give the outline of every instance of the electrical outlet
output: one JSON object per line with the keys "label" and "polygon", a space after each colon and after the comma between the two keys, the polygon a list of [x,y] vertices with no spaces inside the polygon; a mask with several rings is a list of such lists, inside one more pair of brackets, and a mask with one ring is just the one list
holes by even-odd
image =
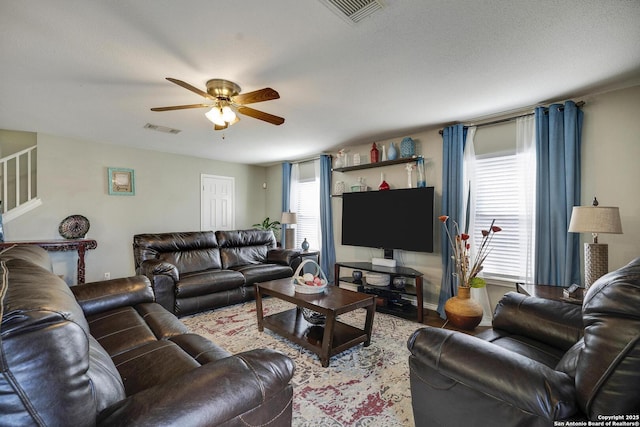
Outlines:
{"label": "electrical outlet", "polygon": [[105,272],[104,274],[104,278],[105,280],[109,280],[110,278],[110,272]]}

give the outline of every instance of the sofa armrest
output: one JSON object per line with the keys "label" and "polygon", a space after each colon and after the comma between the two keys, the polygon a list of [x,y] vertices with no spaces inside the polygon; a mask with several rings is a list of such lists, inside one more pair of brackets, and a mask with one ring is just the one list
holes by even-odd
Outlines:
{"label": "sofa armrest", "polygon": [[[145,390],[129,397],[105,409],[98,417],[98,426],[143,426],[174,425],[207,426],[223,424],[268,402],[282,393],[293,393],[289,384],[294,372],[294,365],[292,360],[283,354],[270,349],[255,349],[203,365],[173,380]],[[270,420],[265,420],[261,425],[268,425]],[[291,403],[287,407],[291,412]]]}
{"label": "sofa armrest", "polygon": [[121,278],[89,283],[73,286],[70,288],[81,307],[85,315],[91,315],[123,306],[131,306],[141,303],[154,302],[154,294],[149,281],[147,277],[139,275],[126,278]]}
{"label": "sofa armrest", "polygon": [[583,329],[581,306],[560,301],[544,299],[509,291],[498,303],[494,313],[493,328],[507,331],[513,334],[525,336],[554,346],[566,351],[582,337]]}
{"label": "sofa armrest", "polygon": [[174,264],[156,259],[150,259],[142,262],[137,272],[140,274],[147,276],[151,281],[154,275],[166,275],[171,277],[174,282],[179,282],[179,272],[177,268]]}
{"label": "sofa armrest", "polygon": [[301,249],[286,249],[278,248],[269,250],[267,254],[267,262],[290,266],[292,266],[293,262],[299,257],[301,253]]}
{"label": "sofa armrest", "polygon": [[[556,371],[541,363],[464,333],[432,327],[418,329],[409,339],[407,345],[412,354],[410,358],[416,359],[419,363],[412,363],[413,367],[423,364],[458,383],[477,391],[489,401],[496,399],[511,406],[550,420],[563,419],[574,415],[578,410],[575,398],[576,393],[573,379],[563,372]],[[489,415],[494,421],[499,415],[494,413]],[[483,406],[482,402],[476,402],[479,408]],[[465,406],[471,402],[459,402]],[[451,401],[457,400],[452,394]],[[423,378],[428,381],[426,373]],[[422,372],[415,372],[420,376]]]}

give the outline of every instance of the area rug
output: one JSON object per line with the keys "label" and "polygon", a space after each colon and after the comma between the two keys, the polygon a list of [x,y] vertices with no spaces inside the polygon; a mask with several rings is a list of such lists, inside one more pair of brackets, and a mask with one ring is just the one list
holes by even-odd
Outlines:
{"label": "area rug", "polygon": [[[382,313],[375,313],[371,345],[367,348],[360,344],[331,358],[329,367],[323,369],[316,355],[266,329],[263,333],[258,331],[255,302],[250,302],[187,317],[181,319],[192,332],[205,336],[233,353],[260,347],[273,348],[286,354],[295,361],[296,369],[292,382],[294,389],[293,414],[293,426],[305,427],[318,426],[345,427],[414,426],[410,395],[407,340],[420,324]],[[271,297],[262,301],[265,315],[282,311],[294,307],[289,303]],[[339,316],[339,321],[363,328],[366,314],[364,309],[359,310]]]}

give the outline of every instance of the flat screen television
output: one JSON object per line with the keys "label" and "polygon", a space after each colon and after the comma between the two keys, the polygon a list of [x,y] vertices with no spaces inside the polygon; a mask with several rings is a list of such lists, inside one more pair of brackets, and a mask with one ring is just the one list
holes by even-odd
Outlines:
{"label": "flat screen television", "polygon": [[420,188],[344,193],[342,197],[343,202],[342,217],[342,245],[356,246],[385,249],[385,257],[391,250],[396,249],[419,252],[433,252],[434,204],[434,188],[429,186]]}

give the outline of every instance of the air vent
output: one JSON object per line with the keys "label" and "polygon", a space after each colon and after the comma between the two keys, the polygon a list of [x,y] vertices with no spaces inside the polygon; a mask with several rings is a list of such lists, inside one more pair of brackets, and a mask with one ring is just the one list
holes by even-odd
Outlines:
{"label": "air vent", "polygon": [[383,7],[381,0],[318,0],[328,7],[344,19],[345,19],[353,23],[357,23],[363,19],[368,17],[377,11],[382,9]]}
{"label": "air vent", "polygon": [[181,132],[181,130],[171,128],[163,126],[156,125],[148,123],[144,125],[144,128],[147,129],[154,130],[160,132],[173,134],[177,134]]}

